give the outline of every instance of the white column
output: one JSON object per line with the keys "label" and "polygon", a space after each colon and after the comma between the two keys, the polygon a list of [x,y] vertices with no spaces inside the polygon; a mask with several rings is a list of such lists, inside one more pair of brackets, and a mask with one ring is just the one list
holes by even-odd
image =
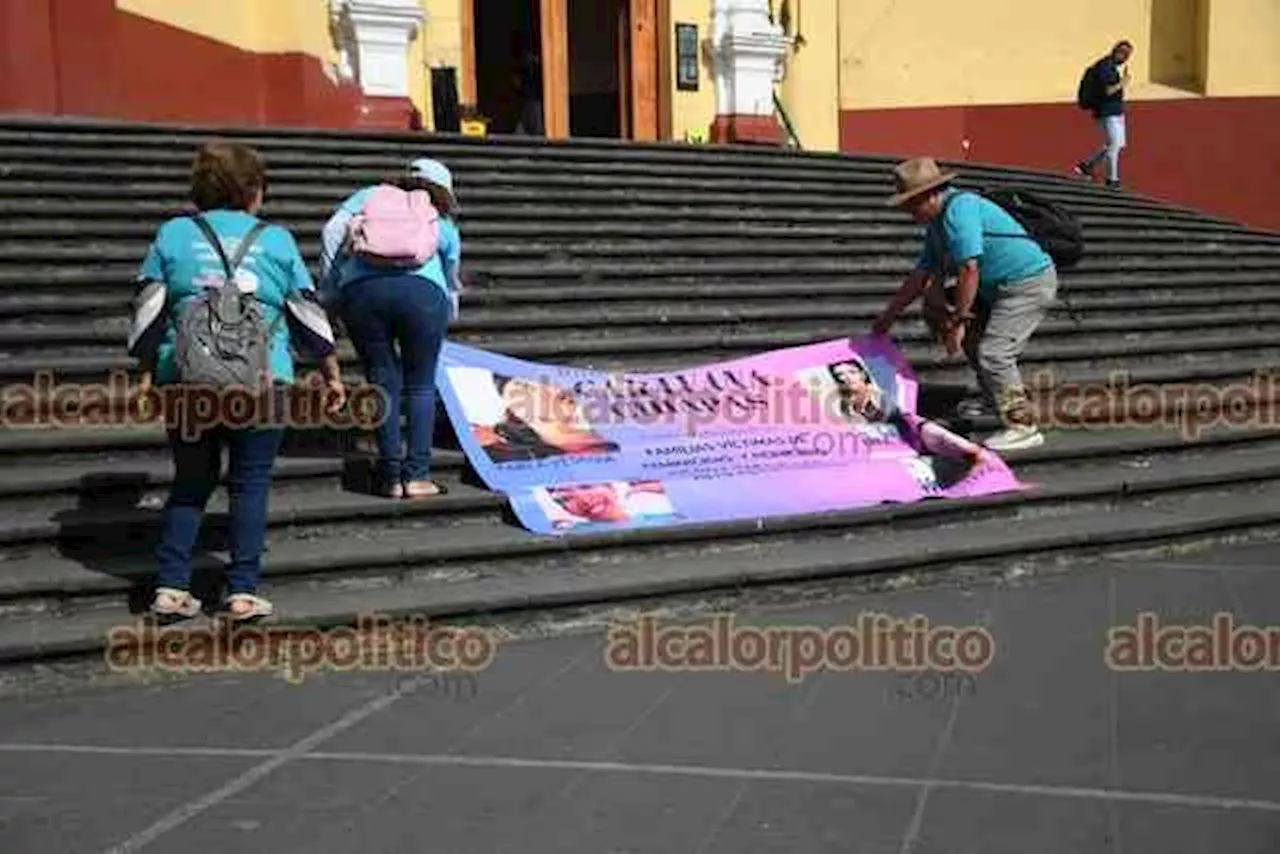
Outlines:
{"label": "white column", "polygon": [[427,15],[418,0],[330,0],[338,21],[337,30],[347,64],[351,66],[365,94],[376,97],[410,97],[409,46]]}
{"label": "white column", "polygon": [[780,26],[769,21],[768,0],[712,0],[712,29],[710,46],[718,115],[741,115],[770,116],[774,115],[773,86],[780,78],[784,60],[790,41]]}

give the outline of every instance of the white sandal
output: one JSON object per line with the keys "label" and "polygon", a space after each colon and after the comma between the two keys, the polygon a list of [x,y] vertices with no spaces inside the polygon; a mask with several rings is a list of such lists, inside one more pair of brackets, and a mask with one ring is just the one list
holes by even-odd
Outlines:
{"label": "white sandal", "polygon": [[[225,617],[232,622],[240,622],[270,616],[274,611],[274,606],[270,601],[256,595],[242,593],[229,596],[224,605]],[[248,604],[248,610],[238,611],[232,607],[234,603],[243,602]]]}
{"label": "white sandal", "polygon": [[155,616],[190,618],[200,613],[201,609],[201,602],[186,591],[167,587],[158,587],[156,591],[150,610]]}

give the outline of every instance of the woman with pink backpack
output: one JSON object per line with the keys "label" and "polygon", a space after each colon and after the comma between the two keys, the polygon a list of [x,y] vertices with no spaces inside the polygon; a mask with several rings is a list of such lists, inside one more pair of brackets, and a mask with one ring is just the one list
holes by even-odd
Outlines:
{"label": "woman with pink backpack", "polygon": [[[375,468],[375,492],[391,498],[420,498],[444,494],[447,488],[428,479],[435,418],[435,374],[448,323],[457,316],[461,236],[452,218],[457,209],[451,173],[443,164],[429,158],[410,162],[407,173],[391,182],[361,189],[345,200],[323,228],[324,256],[321,289],[326,304],[343,320],[363,365],[367,380],[384,391],[388,413],[376,431],[378,458]],[[407,455],[401,451],[400,413],[407,410]]]}

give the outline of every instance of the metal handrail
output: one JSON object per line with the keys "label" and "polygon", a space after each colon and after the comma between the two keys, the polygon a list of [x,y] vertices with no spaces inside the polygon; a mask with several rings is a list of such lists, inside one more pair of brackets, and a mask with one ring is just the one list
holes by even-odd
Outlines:
{"label": "metal handrail", "polygon": [[789,147],[800,150],[804,149],[799,138],[778,94],[775,89],[773,93],[773,100],[775,108],[779,115],[789,138]]}

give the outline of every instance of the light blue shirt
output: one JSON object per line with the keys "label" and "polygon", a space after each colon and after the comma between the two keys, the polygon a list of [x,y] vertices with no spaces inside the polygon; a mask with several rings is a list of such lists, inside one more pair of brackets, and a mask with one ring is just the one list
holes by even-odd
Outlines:
{"label": "light blue shirt", "polygon": [[[1048,270],[1053,264],[1052,259],[1013,217],[997,204],[975,193],[949,190],[942,200],[947,204],[944,216],[930,225],[926,232],[925,247],[917,263],[917,269],[934,270],[940,267],[950,274],[968,259],[977,259],[979,270],[979,295],[990,298],[998,288],[1018,284]],[[937,258],[938,243],[943,244],[944,259]]]}
{"label": "light blue shirt", "polygon": [[[175,320],[188,302],[206,287],[220,287],[225,281],[225,269],[218,255],[196,223],[187,217],[175,217],[162,224],[142,263],[139,278],[165,284],[166,301],[172,310],[162,312],[150,311],[137,322],[142,327],[162,321],[165,328],[156,352],[155,379],[158,384],[178,382],[174,354],[176,331]],[[285,305],[302,292],[314,292],[313,282],[292,234],[282,226],[270,225],[261,231],[236,271],[236,281],[243,291],[252,289],[261,306],[263,318],[271,329],[270,365],[275,382],[294,382],[294,366],[290,351],[290,329]],[[220,209],[202,213],[218,236],[229,262],[234,258],[241,240],[259,220],[248,212]]]}
{"label": "light blue shirt", "polygon": [[[359,258],[340,254],[346,235],[347,224],[353,215],[359,212],[375,186],[368,186],[354,193],[342,203],[323,229],[322,287],[340,290],[353,282],[366,277],[387,275],[387,269],[369,265]],[[433,282],[448,295],[461,289],[458,277],[461,249],[460,233],[452,220],[443,216],[439,220],[438,251],[419,268],[399,272],[418,276]]]}

